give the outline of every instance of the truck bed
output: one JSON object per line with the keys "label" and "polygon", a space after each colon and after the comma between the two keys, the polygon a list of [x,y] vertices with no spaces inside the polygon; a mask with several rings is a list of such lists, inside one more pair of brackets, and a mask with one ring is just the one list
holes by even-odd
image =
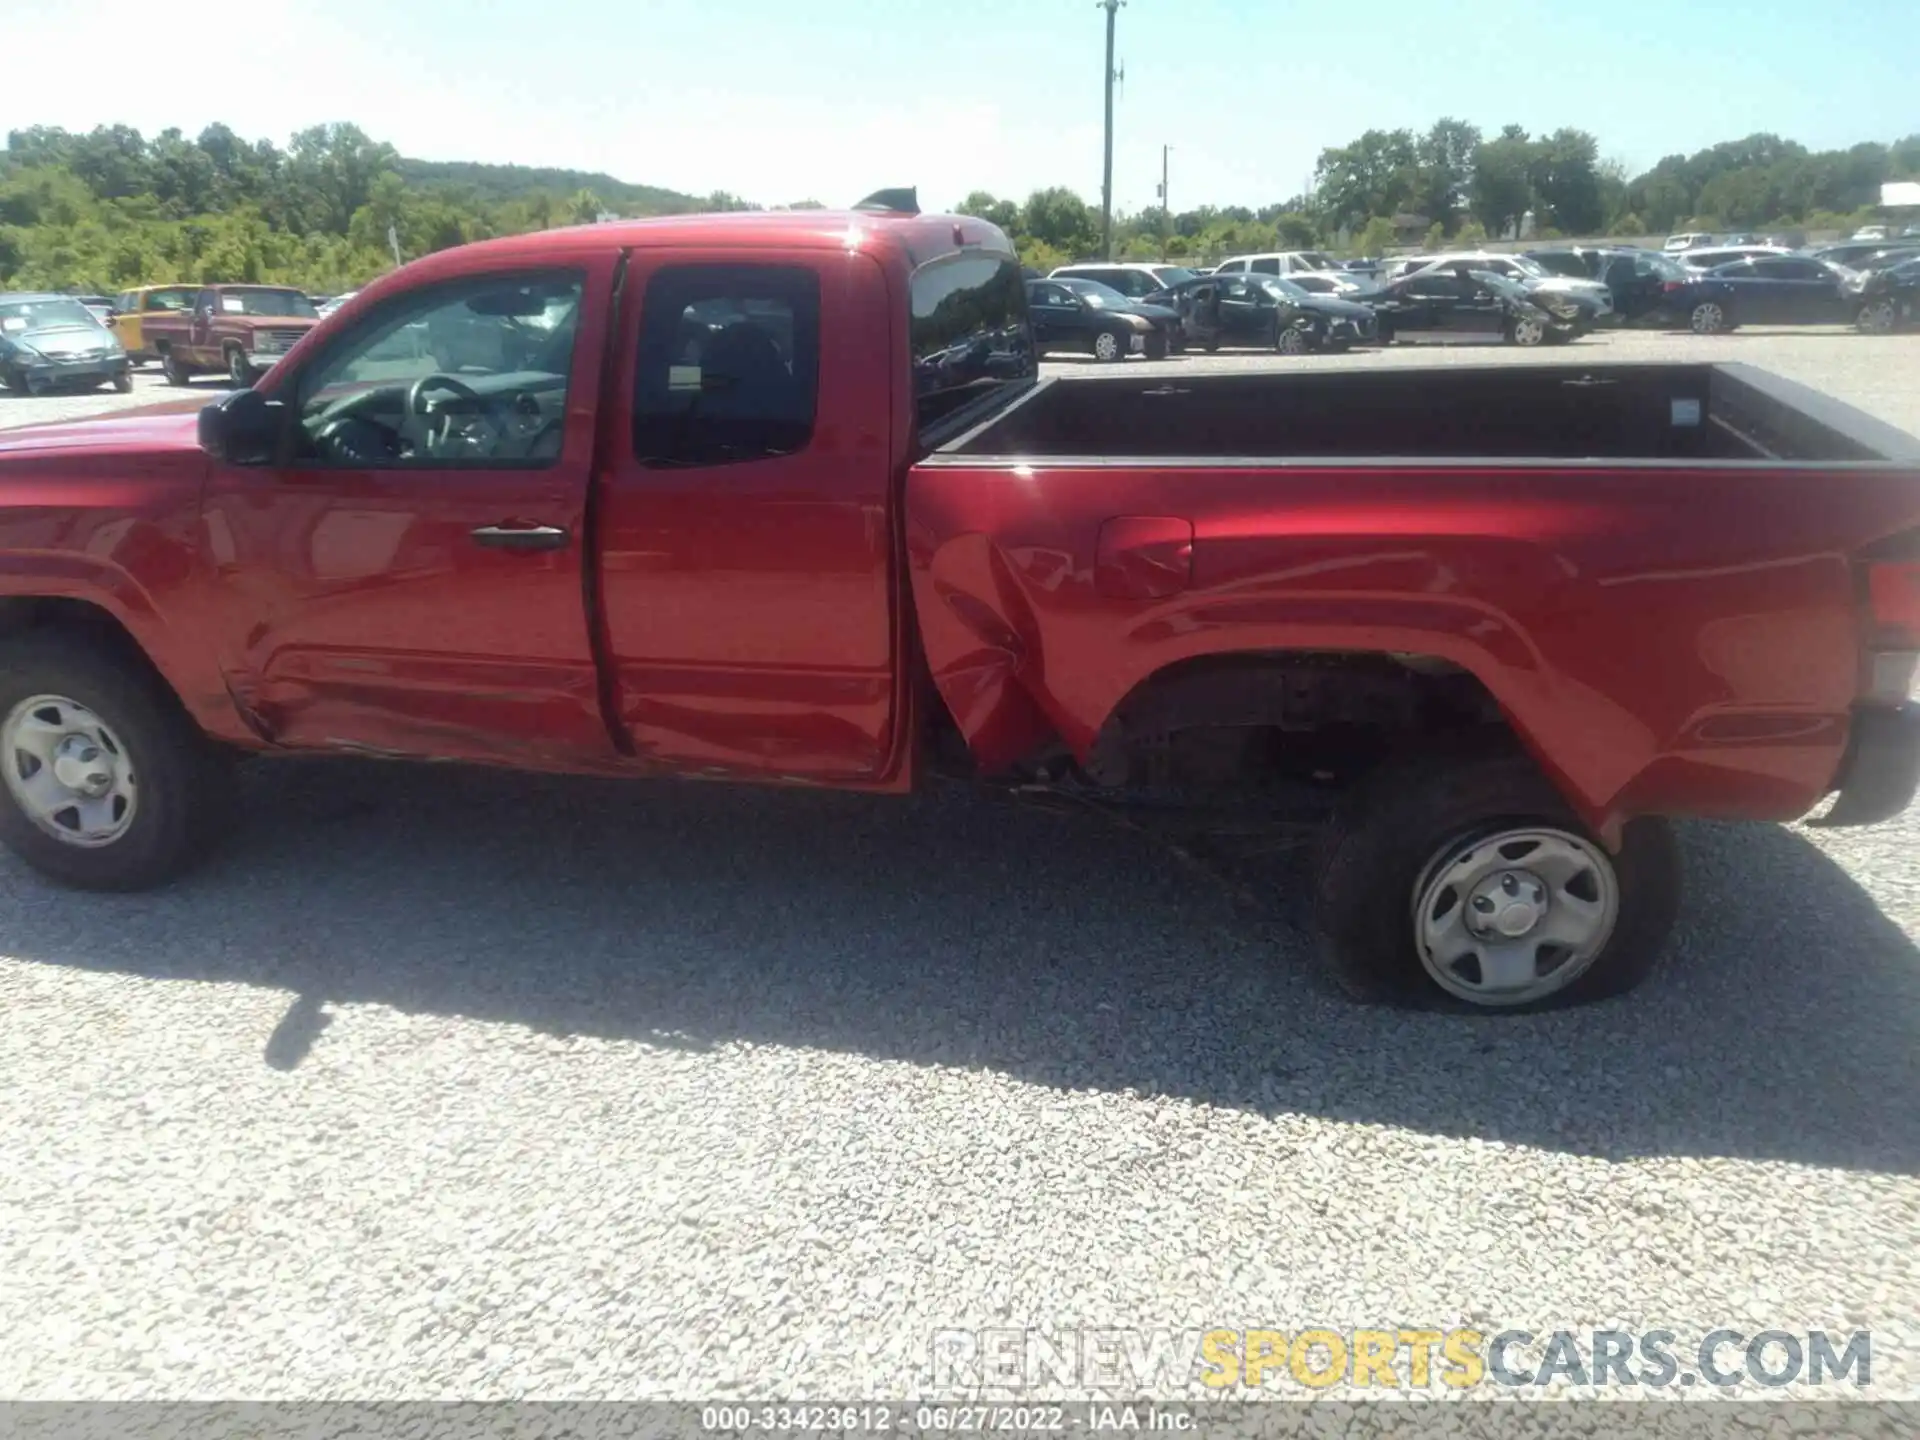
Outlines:
{"label": "truck bed", "polygon": [[1003,412],[935,452],[963,460],[1030,458],[1105,463],[1145,460],[1348,463],[1465,461],[1654,462],[1920,463],[1920,441],[1818,391],[1741,363],[1652,365],[1571,363],[1407,369],[1120,374],[1045,380]]}

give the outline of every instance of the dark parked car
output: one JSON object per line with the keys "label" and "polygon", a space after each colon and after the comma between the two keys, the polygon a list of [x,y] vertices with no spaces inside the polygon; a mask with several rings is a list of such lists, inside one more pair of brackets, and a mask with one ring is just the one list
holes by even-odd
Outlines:
{"label": "dark parked car", "polygon": [[1305,290],[1284,278],[1249,272],[1198,278],[1178,285],[1156,296],[1179,314],[1183,341],[1212,351],[1226,345],[1255,345],[1289,354],[1325,349],[1339,351],[1377,338],[1377,320],[1370,306]]}
{"label": "dark parked car", "polygon": [[1830,263],[1798,255],[1763,256],[1725,264],[1676,286],[1669,296],[1676,309],[1684,313],[1688,327],[1698,334],[1724,333],[1741,324],[1838,324],[1853,319],[1848,285],[1855,273]]}
{"label": "dark parked car", "polygon": [[1137,262],[1096,263],[1088,262],[1055,268],[1047,278],[1089,280],[1117,291],[1128,298],[1137,300],[1185,280],[1194,278],[1195,271],[1178,265]]}
{"label": "dark parked car", "polygon": [[40,293],[0,294],[0,383],[11,389],[36,395],[55,387],[78,384],[93,388],[110,381],[122,394],[132,389],[130,361],[122,342],[74,296]]}
{"label": "dark parked car", "polygon": [[1377,312],[1380,338],[1384,341],[1427,339],[1444,341],[1501,340],[1524,347],[1576,339],[1592,328],[1598,306],[1571,292],[1545,290],[1462,263],[1419,270],[1385,286],[1379,296],[1366,302]]}
{"label": "dark parked car", "polygon": [[1067,351],[1087,353],[1102,361],[1118,361],[1134,353],[1158,360],[1178,347],[1179,317],[1170,309],[1133,300],[1108,287],[1086,279],[1048,279],[1027,281],[1027,294],[1036,350],[1040,353]]}
{"label": "dark parked car", "polygon": [[1672,323],[1680,317],[1672,298],[1673,287],[1692,278],[1689,269],[1663,253],[1645,247],[1571,245],[1530,250],[1526,253],[1542,267],[1558,275],[1597,280],[1606,286],[1612,295],[1616,319],[1623,323]]}
{"label": "dark parked car", "polygon": [[1850,242],[1810,248],[1802,252],[1806,257],[1839,265],[1851,269],[1866,269],[1894,257],[1902,259],[1920,255],[1920,239],[1901,241]]}
{"label": "dark parked car", "polygon": [[1864,332],[1883,334],[1920,324],[1920,253],[1895,264],[1878,268],[1861,276],[1859,284],[1850,295],[1856,326]]}

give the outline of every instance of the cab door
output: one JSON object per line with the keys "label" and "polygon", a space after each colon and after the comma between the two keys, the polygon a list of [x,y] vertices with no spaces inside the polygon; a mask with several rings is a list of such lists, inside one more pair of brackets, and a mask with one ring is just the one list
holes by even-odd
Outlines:
{"label": "cab door", "polygon": [[586,512],[603,346],[617,249],[602,245],[395,292],[291,373],[270,372],[261,392],[288,407],[288,430],[273,464],[212,464],[202,508],[222,664],[231,686],[281,745],[568,769],[611,763],[616,757],[602,714],[586,608]]}
{"label": "cab door", "polygon": [[[885,399],[908,369],[905,326],[896,333],[882,267],[866,253],[826,249],[716,256],[709,248],[636,250],[628,272],[596,499],[601,554],[598,608],[609,667],[610,703],[638,762],[666,771],[741,779],[882,782],[895,764],[896,656],[901,653],[893,527],[893,409]],[[971,287],[970,265],[995,273],[999,257],[959,252],[948,260],[951,294]]]}

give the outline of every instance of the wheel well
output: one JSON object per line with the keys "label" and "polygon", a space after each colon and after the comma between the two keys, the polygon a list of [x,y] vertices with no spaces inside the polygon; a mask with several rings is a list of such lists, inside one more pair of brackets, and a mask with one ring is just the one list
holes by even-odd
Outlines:
{"label": "wheel well", "polygon": [[26,632],[56,632],[71,636],[77,641],[114,656],[144,678],[185,713],[186,709],[176,692],[132,634],[109,611],[91,602],[64,597],[0,597],[0,641]]}
{"label": "wheel well", "polygon": [[1261,775],[1350,783],[1385,760],[1420,745],[1466,740],[1503,748],[1519,743],[1496,699],[1476,675],[1451,661],[1425,655],[1352,652],[1265,652],[1200,658],[1162,669],[1133,689],[1104,724],[1084,768],[1098,784],[1118,786],[1238,786]]}

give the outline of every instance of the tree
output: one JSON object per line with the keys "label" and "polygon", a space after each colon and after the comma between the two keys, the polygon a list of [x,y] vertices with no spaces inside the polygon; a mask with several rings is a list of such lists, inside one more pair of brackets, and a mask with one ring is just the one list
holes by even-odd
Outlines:
{"label": "tree", "polygon": [[1564,232],[1580,235],[1598,234],[1606,217],[1598,165],[1598,143],[1590,133],[1565,127],[1533,145],[1529,168],[1530,184],[1539,207],[1548,213],[1536,218]]}
{"label": "tree", "polygon": [[1454,215],[1468,203],[1474,158],[1481,141],[1480,130],[1469,123],[1451,118],[1442,118],[1433,124],[1417,145],[1418,176],[1414,207],[1446,227],[1451,225]]}
{"label": "tree", "polygon": [[985,190],[976,190],[968,195],[957,208],[957,213],[981,219],[993,224],[1011,237],[1019,231],[1022,216],[1019,205],[1015,201],[999,199]]}
{"label": "tree", "polygon": [[1531,205],[1534,147],[1524,136],[1508,133],[1518,128],[1509,126],[1499,139],[1482,143],[1476,151],[1471,186],[1471,211],[1483,228],[1482,234],[1504,235],[1516,228]]}
{"label": "tree", "polygon": [[1368,130],[1347,146],[1322,150],[1315,172],[1316,194],[1335,225],[1363,225],[1368,217],[1396,213],[1412,202],[1419,184],[1419,161],[1413,132],[1404,129],[1392,131]]}
{"label": "tree", "polygon": [[1100,230],[1097,216],[1079,196],[1063,186],[1033,192],[1024,208],[1021,232],[1053,251],[1065,253],[1071,258],[1083,258],[1094,253],[1100,244]]}
{"label": "tree", "polygon": [[1290,211],[1279,215],[1273,222],[1278,243],[1286,249],[1305,249],[1319,244],[1319,229],[1311,217],[1302,213]]}
{"label": "tree", "polygon": [[1357,256],[1379,256],[1395,243],[1397,234],[1391,220],[1383,216],[1373,216],[1354,237],[1351,247]]}

